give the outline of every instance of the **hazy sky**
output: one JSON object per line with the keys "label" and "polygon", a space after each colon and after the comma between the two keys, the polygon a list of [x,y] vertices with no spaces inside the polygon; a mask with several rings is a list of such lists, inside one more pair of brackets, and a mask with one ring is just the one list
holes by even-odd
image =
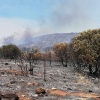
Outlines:
{"label": "hazy sky", "polygon": [[0,38],[7,37],[13,38],[14,37],[16,41],[21,37],[22,38],[24,34],[24,37],[29,38],[33,36],[36,36],[44,34],[57,33],[77,32],[83,31],[89,29],[99,28],[100,26],[100,0],[0,0]]}

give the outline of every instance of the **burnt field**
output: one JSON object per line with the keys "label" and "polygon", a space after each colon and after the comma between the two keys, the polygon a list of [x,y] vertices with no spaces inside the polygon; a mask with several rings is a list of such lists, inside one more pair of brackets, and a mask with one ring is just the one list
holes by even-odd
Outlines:
{"label": "burnt field", "polygon": [[[13,95],[17,95],[20,100],[100,100],[100,78],[94,77],[96,78],[87,75],[85,74],[83,75],[77,72],[73,71],[73,70],[70,66],[70,65],[67,67],[63,67],[63,66],[59,64],[61,63],[53,62],[51,67],[49,64],[49,62],[46,62],[45,77],[45,81],[44,78],[44,62],[39,62],[33,69],[33,76],[32,74],[31,76],[29,71],[22,71],[21,68],[18,63],[15,63],[14,61],[6,60],[2,60],[4,59],[0,60],[0,86],[1,98],[3,98],[5,100],[13,100],[10,98],[14,98],[15,96]],[[29,69],[29,65],[26,63],[24,61],[23,66],[23,70],[25,65],[26,64],[27,64],[27,70]],[[14,99],[17,100],[18,100],[18,99]]]}

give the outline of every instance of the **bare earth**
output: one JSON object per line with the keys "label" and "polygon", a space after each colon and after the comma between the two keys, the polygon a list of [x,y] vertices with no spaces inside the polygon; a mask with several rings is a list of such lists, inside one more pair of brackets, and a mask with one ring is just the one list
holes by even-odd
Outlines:
{"label": "bare earth", "polygon": [[[63,67],[57,63],[52,62],[52,67],[48,64],[50,63],[46,63],[46,81],[44,81],[44,71],[43,62],[39,62],[39,64],[34,67],[33,71],[33,75],[31,75],[30,76],[29,71],[27,75],[23,75],[20,68],[18,66],[16,62],[16,65],[13,61],[1,60],[0,61],[0,90],[2,94],[6,94],[11,93],[17,94],[19,96],[20,100],[100,100],[100,78],[95,78],[84,76],[81,75],[81,74],[73,72],[73,71],[70,66],[66,67]],[[46,93],[44,94],[36,94],[36,89],[40,87],[44,89],[45,89]],[[5,65],[5,63],[8,63],[8,65]]]}

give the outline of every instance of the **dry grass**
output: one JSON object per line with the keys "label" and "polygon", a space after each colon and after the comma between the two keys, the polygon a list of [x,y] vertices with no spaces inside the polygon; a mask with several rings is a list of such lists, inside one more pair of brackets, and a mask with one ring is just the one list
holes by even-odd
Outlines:
{"label": "dry grass", "polygon": [[75,75],[77,78],[77,84],[82,85],[89,85],[93,86],[93,85],[89,79],[85,76],[82,75],[78,73],[75,73]]}

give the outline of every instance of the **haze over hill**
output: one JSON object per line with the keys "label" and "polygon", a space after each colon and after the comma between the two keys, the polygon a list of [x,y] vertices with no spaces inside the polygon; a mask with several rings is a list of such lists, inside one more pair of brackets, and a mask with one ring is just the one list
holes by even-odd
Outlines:
{"label": "haze over hill", "polygon": [[25,47],[30,48],[36,47],[40,50],[43,51],[47,49],[52,49],[52,48],[54,45],[55,44],[62,42],[66,42],[67,43],[71,42],[71,39],[79,34],[80,33],[76,33],[70,32],[72,33],[57,33],[45,35],[41,35],[41,36],[34,37],[31,35],[27,33],[28,34],[24,35],[20,38],[16,39],[16,37],[14,34],[12,37],[12,35],[3,39],[3,44],[5,45],[10,44],[14,44],[20,47],[21,48]]}
{"label": "haze over hill", "polygon": [[54,44],[62,42],[70,43],[71,39],[79,34],[80,33],[56,33],[52,34],[44,35],[36,37],[35,37],[30,40],[31,41],[20,45],[21,49],[22,47],[26,47],[30,48],[35,47],[39,48],[39,50],[43,50],[42,51],[47,49],[51,49],[54,45]]}

